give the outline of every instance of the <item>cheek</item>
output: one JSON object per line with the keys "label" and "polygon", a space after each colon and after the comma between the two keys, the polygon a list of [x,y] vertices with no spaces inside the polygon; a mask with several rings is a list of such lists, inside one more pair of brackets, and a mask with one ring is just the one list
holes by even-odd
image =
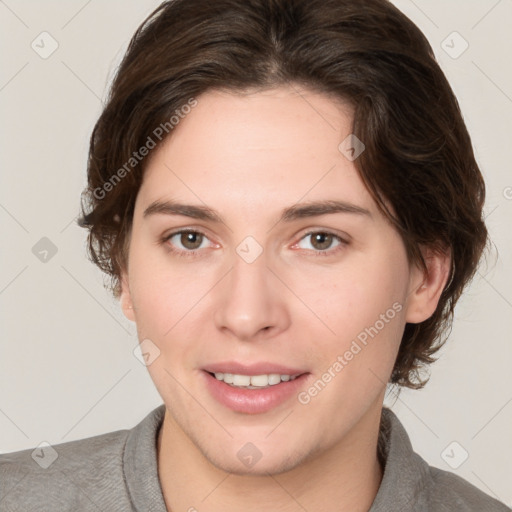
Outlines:
{"label": "cheek", "polygon": [[163,339],[167,336],[171,336],[173,332],[181,322],[186,323],[193,316],[194,310],[205,294],[211,287],[210,280],[214,277],[201,271],[195,266],[177,261],[166,254],[163,248],[145,247],[141,245],[133,247],[130,256],[130,288],[136,314],[136,322],[139,329],[147,336],[151,335],[158,339]]}
{"label": "cheek", "polygon": [[[400,293],[392,283],[380,281],[379,286],[374,286],[374,281],[363,274],[353,275],[354,279],[347,279],[345,284],[331,285],[329,296],[334,300],[324,301],[323,318],[325,322],[334,333],[327,331],[320,323],[315,332],[309,333],[309,339],[314,340],[304,352],[309,353],[308,360],[314,361],[315,375],[310,385],[299,398],[299,402],[311,406],[310,412],[319,418],[319,423],[326,422],[333,423],[332,409],[343,411],[349,416],[355,415],[369,407],[384,389],[391,373],[400,343],[405,323]],[[339,428],[345,420],[342,414],[334,422]],[[320,309],[321,301],[317,305]]]}
{"label": "cheek", "polygon": [[[387,260],[373,261],[362,256],[352,260],[341,266],[335,271],[328,267],[317,269],[313,272],[296,272],[292,279],[294,292],[329,328],[334,337],[347,339],[356,336],[361,330],[374,324],[396,302],[401,303],[406,287],[406,281],[403,270],[395,271]],[[394,316],[397,308],[390,313]]]}
{"label": "cheek", "polygon": [[330,390],[338,389],[338,397],[346,396],[340,391],[350,389],[353,396],[360,396],[360,391],[379,388],[386,382],[395,360],[405,324],[404,305],[407,287],[406,261],[400,259],[400,253],[376,258],[356,257],[336,274],[328,270],[317,272],[314,280],[299,279],[303,284],[297,293],[308,298],[308,305],[322,321],[314,321],[315,329],[308,335],[310,346],[305,349],[317,363],[316,367],[336,375],[335,383]]}

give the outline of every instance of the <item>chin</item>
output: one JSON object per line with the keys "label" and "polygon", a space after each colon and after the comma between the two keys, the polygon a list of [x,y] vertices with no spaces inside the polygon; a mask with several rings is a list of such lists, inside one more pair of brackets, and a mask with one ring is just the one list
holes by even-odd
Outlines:
{"label": "chin", "polygon": [[204,453],[203,454],[213,466],[222,471],[239,476],[257,476],[266,477],[270,475],[276,475],[290,471],[303,463],[303,457],[297,454],[293,456],[275,452],[266,458],[264,453],[252,466],[248,462],[246,466],[235,453],[235,457],[226,457],[226,454],[216,454],[212,456],[208,454]]}

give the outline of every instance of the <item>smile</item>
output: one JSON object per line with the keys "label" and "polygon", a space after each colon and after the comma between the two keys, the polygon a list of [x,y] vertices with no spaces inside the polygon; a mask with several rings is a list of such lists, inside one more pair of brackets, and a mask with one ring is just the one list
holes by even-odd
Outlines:
{"label": "smile", "polygon": [[249,389],[260,389],[265,388],[296,379],[299,375],[277,374],[266,374],[251,376],[248,375],[225,373],[218,372],[213,374],[217,380],[222,381],[234,387]]}
{"label": "smile", "polygon": [[272,410],[280,405],[285,406],[287,402],[295,398],[306,385],[306,381],[311,375],[310,373],[294,374],[279,374],[275,373],[253,375],[219,372],[212,372],[204,370],[201,373],[206,388],[213,399],[220,405],[234,412],[249,414],[261,414]]}

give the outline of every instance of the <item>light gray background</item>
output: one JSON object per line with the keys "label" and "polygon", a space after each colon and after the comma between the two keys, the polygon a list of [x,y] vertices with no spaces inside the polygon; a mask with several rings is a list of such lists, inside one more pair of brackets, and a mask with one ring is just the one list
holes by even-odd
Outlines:
{"label": "light gray background", "polygon": [[[0,304],[2,320],[0,367],[0,453],[37,446],[42,440],[54,444],[133,426],[161,402],[146,369],[132,353],[137,343],[135,327],[123,317],[118,305],[103,288],[103,277],[85,257],[85,231],[75,225],[80,193],[84,185],[88,140],[113,74],[133,32],[141,22],[160,2],[156,0],[60,1],[0,0],[0,44],[3,49],[0,70],[0,96],[2,175],[0,194],[0,219],[3,227],[0,284]],[[398,399],[387,397],[410,434],[414,448],[431,464],[454,472],[512,506],[512,345],[511,341],[512,291],[511,253],[512,187],[511,159],[512,93],[511,51],[512,0],[394,0],[395,4],[425,32],[459,99],[488,188],[486,209],[488,226],[498,254],[491,254],[458,306],[451,338],[431,372],[431,381],[423,391],[403,390]],[[30,47],[43,30],[49,32],[60,46],[45,60]],[[59,251],[44,264],[31,250],[42,237],[48,237]],[[457,52],[463,43],[453,32],[457,31],[470,45],[456,60],[444,51]],[[459,461],[464,448],[470,457],[455,470],[447,464]],[[445,458],[440,454],[455,440],[462,448],[449,449]]]}

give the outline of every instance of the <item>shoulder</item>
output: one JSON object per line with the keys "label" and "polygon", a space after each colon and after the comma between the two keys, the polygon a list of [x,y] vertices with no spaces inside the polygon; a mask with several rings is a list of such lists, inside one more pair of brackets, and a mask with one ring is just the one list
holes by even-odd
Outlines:
{"label": "shoulder", "polygon": [[130,430],[121,430],[79,440],[53,445],[49,445],[0,455],[0,502],[6,512],[21,510],[57,510],[91,510],[104,509],[105,504],[113,503],[117,504],[107,510],[120,510],[119,506],[124,494],[123,459],[124,447]]}
{"label": "shoulder", "polygon": [[413,450],[408,434],[396,415],[390,409],[384,408],[379,435],[379,454],[384,467],[383,478],[371,512],[385,512],[392,510],[423,512],[511,512],[504,504],[483,492],[467,481],[455,474],[429,465],[422,457]]}
{"label": "shoulder", "polygon": [[432,510],[441,511],[468,511],[491,512],[510,512],[511,509],[506,506],[501,502],[486,494],[466,480],[453,473],[430,466],[428,466],[428,470],[430,477],[429,503]]}

